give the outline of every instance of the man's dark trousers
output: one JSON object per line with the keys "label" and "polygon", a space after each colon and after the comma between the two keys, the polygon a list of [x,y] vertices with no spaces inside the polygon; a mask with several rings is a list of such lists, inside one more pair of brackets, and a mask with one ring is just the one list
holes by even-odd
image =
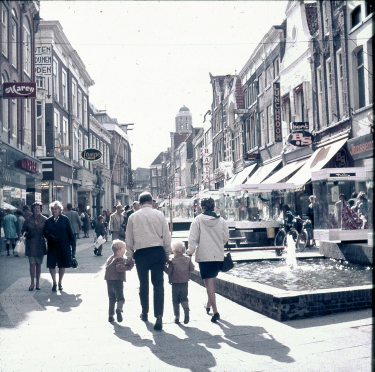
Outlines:
{"label": "man's dark trousers", "polygon": [[164,273],[163,269],[166,262],[166,255],[163,247],[159,246],[157,247],[153,247],[136,250],[134,257],[137,271],[140,283],[140,288],[139,293],[142,310],[142,314],[148,314],[149,308],[149,271],[151,271],[151,281],[154,288],[153,290],[154,310],[154,316],[156,317],[160,315],[163,316],[164,298],[164,290],[163,281]]}

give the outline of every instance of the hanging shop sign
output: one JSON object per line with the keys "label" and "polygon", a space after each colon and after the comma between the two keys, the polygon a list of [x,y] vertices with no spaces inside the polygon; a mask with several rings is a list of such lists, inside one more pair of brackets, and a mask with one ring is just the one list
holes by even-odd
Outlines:
{"label": "hanging shop sign", "polygon": [[275,136],[274,134],[275,142],[282,142],[282,131],[281,110],[281,106],[280,83],[273,83],[273,108],[274,124]]}
{"label": "hanging shop sign", "polygon": [[102,152],[100,150],[94,149],[88,148],[90,149],[86,149],[81,152],[81,158],[86,161],[93,162],[98,161],[100,160],[102,156]]}
{"label": "hanging shop sign", "polygon": [[301,147],[310,146],[313,142],[313,136],[310,132],[306,131],[296,131],[292,133],[291,133],[288,138],[288,142],[294,146]]}
{"label": "hanging shop sign", "polygon": [[348,159],[346,150],[343,148],[342,148],[335,154],[334,159],[335,167],[340,168],[342,168],[347,167]]}
{"label": "hanging shop sign", "polygon": [[352,160],[356,160],[374,156],[374,147],[373,134],[371,133],[366,135],[352,139],[347,141],[347,146],[350,156]]}
{"label": "hanging shop sign", "polygon": [[18,168],[27,171],[31,173],[38,173],[38,164],[35,162],[29,159],[25,159],[18,160]]}
{"label": "hanging shop sign", "polygon": [[291,130],[294,131],[309,130],[309,122],[292,122],[291,125]]}
{"label": "hanging shop sign", "polygon": [[244,154],[244,159],[249,160],[259,160],[260,158],[260,154],[258,153],[255,153],[251,154]]}
{"label": "hanging shop sign", "polygon": [[36,98],[36,91],[37,91],[35,82],[6,82],[4,83],[3,84],[3,98],[7,99],[10,98]]}

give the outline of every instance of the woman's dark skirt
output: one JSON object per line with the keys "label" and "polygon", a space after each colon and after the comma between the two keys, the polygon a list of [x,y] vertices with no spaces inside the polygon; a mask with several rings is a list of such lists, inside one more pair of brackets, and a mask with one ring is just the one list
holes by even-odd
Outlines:
{"label": "woman's dark skirt", "polygon": [[218,274],[222,266],[223,261],[208,261],[206,262],[198,262],[199,267],[201,276],[202,279],[215,278]]}

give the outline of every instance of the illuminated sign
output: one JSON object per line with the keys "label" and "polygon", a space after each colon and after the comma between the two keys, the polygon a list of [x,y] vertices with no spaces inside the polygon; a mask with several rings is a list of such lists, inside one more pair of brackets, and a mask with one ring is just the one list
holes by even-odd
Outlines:
{"label": "illuminated sign", "polygon": [[98,161],[100,160],[102,156],[102,152],[96,149],[86,149],[81,152],[81,158],[86,161],[93,162]]}
{"label": "illuminated sign", "polygon": [[27,171],[31,173],[38,173],[38,164],[35,162],[29,159],[21,159],[23,160],[18,160],[18,168]]}
{"label": "illuminated sign", "polygon": [[281,104],[280,87],[280,83],[273,83],[273,116],[274,118],[275,142],[282,142],[282,130],[281,111]]}

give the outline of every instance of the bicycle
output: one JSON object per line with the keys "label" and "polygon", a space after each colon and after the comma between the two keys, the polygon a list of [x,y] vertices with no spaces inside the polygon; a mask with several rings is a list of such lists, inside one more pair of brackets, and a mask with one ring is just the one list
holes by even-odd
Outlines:
{"label": "bicycle", "polygon": [[300,252],[304,251],[306,247],[310,247],[311,249],[310,240],[313,240],[313,229],[311,220],[306,216],[305,215],[301,230],[299,233],[298,238],[296,244],[296,249]]}
{"label": "bicycle", "polygon": [[287,244],[287,236],[290,235],[292,236],[294,242],[296,243],[298,238],[298,232],[294,227],[296,223],[296,218],[293,218],[293,220],[291,224],[288,220],[289,219],[284,219],[284,221],[282,227],[281,227],[276,235],[275,240],[274,242],[275,246],[286,246]]}

